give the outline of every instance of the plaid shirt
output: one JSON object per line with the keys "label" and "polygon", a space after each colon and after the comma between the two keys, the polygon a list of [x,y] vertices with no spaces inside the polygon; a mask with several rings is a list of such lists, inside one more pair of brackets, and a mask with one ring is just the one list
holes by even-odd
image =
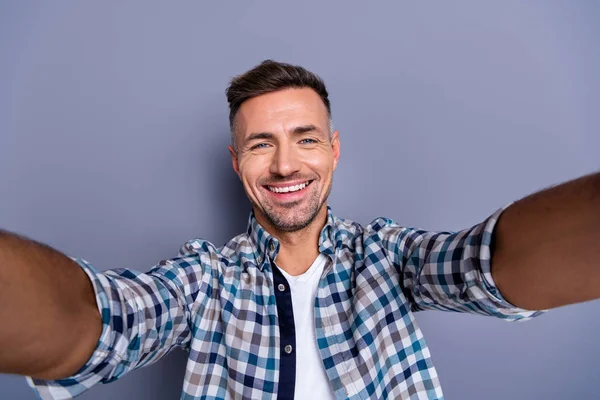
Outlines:
{"label": "plaid shirt", "polygon": [[[277,298],[277,274],[274,262],[279,250],[279,241],[262,228],[251,213],[247,232],[236,237],[219,249],[205,240],[193,239],[183,246],[178,257],[164,261],[146,273],[125,269],[110,270],[100,273],[84,260],[77,260],[92,280],[103,321],[103,330],[96,349],[91,358],[75,376],[57,381],[27,380],[43,399],[63,399],[79,394],[96,384],[112,382],[132,370],[155,362],[176,346],[184,347],[189,353],[181,399],[268,399],[293,397],[293,375],[295,358],[286,358],[285,343],[293,343],[295,331],[284,338],[282,323],[290,318],[291,302]],[[320,234],[318,250],[328,258],[319,284],[314,309],[317,342],[325,369],[336,398],[361,399],[444,398],[425,340],[414,318],[414,311],[433,309],[491,315],[512,321],[528,319],[541,313],[517,308],[503,299],[494,283],[490,270],[490,246],[493,229],[502,209],[480,224],[459,232],[430,232],[399,226],[389,219],[378,218],[366,227],[333,216],[329,209],[327,222]]]}

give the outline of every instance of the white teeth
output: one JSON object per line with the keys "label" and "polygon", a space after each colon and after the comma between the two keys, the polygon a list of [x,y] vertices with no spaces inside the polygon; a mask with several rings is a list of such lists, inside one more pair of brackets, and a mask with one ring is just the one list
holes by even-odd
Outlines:
{"label": "white teeth", "polygon": [[293,192],[298,191],[305,188],[309,183],[309,181],[308,181],[301,184],[285,187],[278,187],[268,186],[268,189],[273,192],[278,193],[282,193]]}

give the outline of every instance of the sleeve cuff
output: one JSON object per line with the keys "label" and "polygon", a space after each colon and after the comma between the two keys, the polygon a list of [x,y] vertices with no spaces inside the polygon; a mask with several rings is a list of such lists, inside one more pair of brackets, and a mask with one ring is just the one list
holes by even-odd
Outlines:
{"label": "sleeve cuff", "polygon": [[103,370],[108,367],[107,360],[111,359],[112,353],[111,349],[110,310],[106,290],[101,281],[101,275],[94,267],[84,260],[75,258],[71,258],[84,270],[91,282],[95,293],[97,307],[102,318],[103,328],[95,350],[89,359],[80,370],[70,377],[57,380],[47,380],[35,379],[31,377],[26,377],[27,382],[36,392],[41,399],[69,399],[82,393],[96,384],[102,382],[104,375],[98,370]]}
{"label": "sleeve cuff", "polygon": [[524,321],[545,313],[548,310],[529,310],[518,307],[506,300],[501,293],[494,280],[491,269],[491,247],[494,230],[501,214],[514,203],[509,203],[495,212],[485,221],[479,255],[481,271],[481,285],[486,295],[502,312],[504,318],[510,320],[519,320]]}

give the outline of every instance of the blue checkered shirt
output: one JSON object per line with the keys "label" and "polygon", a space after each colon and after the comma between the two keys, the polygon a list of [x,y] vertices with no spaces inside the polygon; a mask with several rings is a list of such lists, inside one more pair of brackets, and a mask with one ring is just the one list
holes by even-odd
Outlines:
{"label": "blue checkered shirt", "polygon": [[[76,259],[92,281],[104,325],[97,348],[88,362],[72,377],[55,381],[27,380],[43,399],[64,399],[79,394],[96,384],[112,382],[132,370],[153,363],[178,345],[189,351],[181,399],[260,399],[291,398],[289,388],[290,372],[296,369],[282,350],[289,337],[282,337],[283,310],[276,293],[276,259],[280,245],[278,240],[265,231],[251,214],[247,231],[218,248],[206,240],[195,239],[186,243],[176,258],[163,261],[146,273],[123,268],[99,272],[87,262]],[[461,232],[431,232],[399,226],[389,219],[379,218],[366,227],[335,217],[328,209],[328,218],[319,238],[319,251],[328,259],[319,283],[314,309],[317,343],[328,379],[337,399],[443,399],[442,390],[425,341],[414,317],[414,311],[433,309],[491,315],[511,321],[528,319],[541,313],[517,308],[504,300],[494,283],[490,270],[490,246],[493,230],[502,208],[482,223]]]}

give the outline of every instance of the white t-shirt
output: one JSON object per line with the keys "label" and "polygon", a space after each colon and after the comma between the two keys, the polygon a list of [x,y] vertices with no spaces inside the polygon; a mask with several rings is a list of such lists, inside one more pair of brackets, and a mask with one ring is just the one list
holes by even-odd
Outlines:
{"label": "white t-shirt", "polygon": [[296,335],[296,377],[294,398],[298,400],[330,399],[334,400],[335,396],[330,384],[318,349],[315,330],[314,305],[319,282],[326,262],[326,256],[320,253],[308,270],[303,274],[293,277],[281,269],[280,270],[288,282],[291,293]]}

